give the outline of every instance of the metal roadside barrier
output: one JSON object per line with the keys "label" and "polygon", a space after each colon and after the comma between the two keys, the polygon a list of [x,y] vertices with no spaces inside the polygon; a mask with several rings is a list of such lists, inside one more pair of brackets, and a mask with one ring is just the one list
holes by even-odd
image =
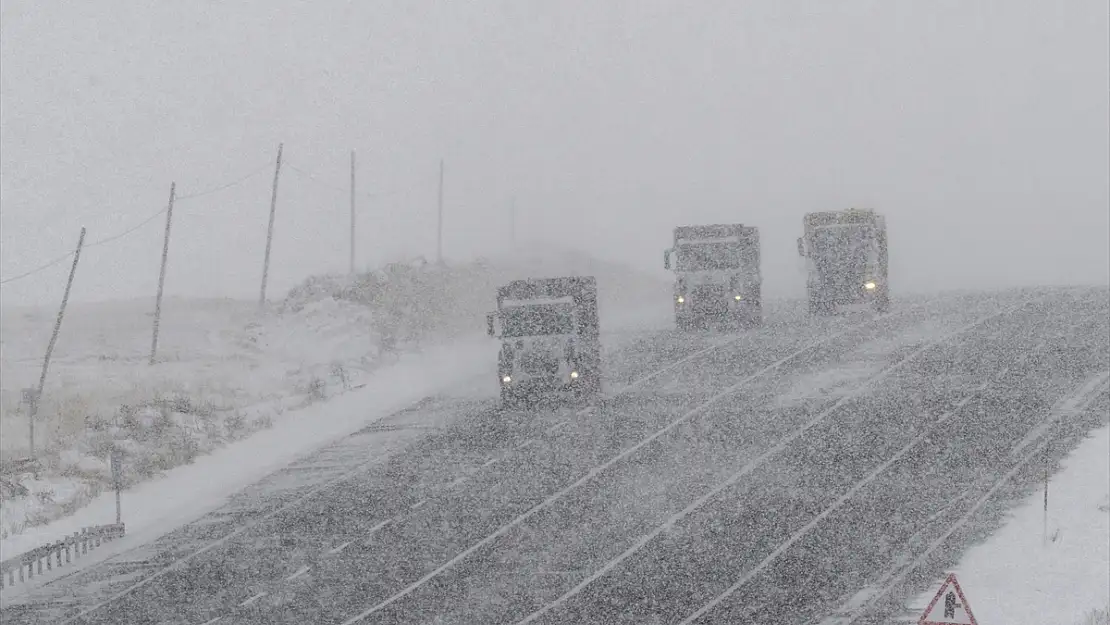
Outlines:
{"label": "metal roadside barrier", "polygon": [[125,525],[120,523],[82,528],[84,529],[56,542],[43,545],[27,552],[0,562],[0,588],[14,586],[16,582],[24,582],[33,579],[35,575],[43,575],[45,561],[45,570],[50,571],[56,566],[60,567],[88,553],[106,542],[125,536]]}

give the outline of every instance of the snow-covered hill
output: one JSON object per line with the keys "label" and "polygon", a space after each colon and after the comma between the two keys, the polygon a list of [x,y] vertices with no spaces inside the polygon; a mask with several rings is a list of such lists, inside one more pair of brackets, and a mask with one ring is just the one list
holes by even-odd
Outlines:
{"label": "snow-covered hill", "polygon": [[[28,455],[28,425],[20,389],[35,386],[56,313],[50,310],[4,309],[0,345],[3,370],[0,423],[4,433],[0,455],[6,484],[0,536],[7,536],[72,512],[109,485],[108,444],[121,442],[131,454],[124,475],[131,485],[268,427],[289,411],[319,402],[362,383],[378,369],[408,353],[485,331],[484,314],[492,308],[495,285],[516,277],[588,274],[598,277],[603,333],[631,321],[668,323],[670,286],[621,266],[570,253],[545,251],[439,267],[418,260],[354,276],[318,276],[307,280],[261,312],[249,301],[168,298],[164,300],[157,363],[149,366],[153,302],[140,300],[70,305],[56,348],[36,422],[36,446],[41,468],[39,479],[12,471],[12,461]],[[383,349],[382,334],[398,337],[395,351]]]}

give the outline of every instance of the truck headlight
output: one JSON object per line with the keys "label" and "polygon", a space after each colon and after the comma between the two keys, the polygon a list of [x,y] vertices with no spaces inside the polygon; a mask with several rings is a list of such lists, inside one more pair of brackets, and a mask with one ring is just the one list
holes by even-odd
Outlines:
{"label": "truck headlight", "polygon": [[506,384],[510,383],[511,381],[511,376],[510,376],[507,375],[502,378],[502,382]]}
{"label": "truck headlight", "polygon": [[571,371],[570,374],[570,378],[572,379],[576,379],[580,376],[579,375],[577,371]]}
{"label": "truck headlight", "polygon": [[685,302],[685,300],[684,296],[680,295],[676,298],[677,303],[681,304]]}
{"label": "truck headlight", "polygon": [[742,298],[741,295],[735,295],[734,298],[735,301],[741,301]]}
{"label": "truck headlight", "polygon": [[873,281],[866,281],[863,286],[867,290],[874,290],[876,287],[876,283]]}

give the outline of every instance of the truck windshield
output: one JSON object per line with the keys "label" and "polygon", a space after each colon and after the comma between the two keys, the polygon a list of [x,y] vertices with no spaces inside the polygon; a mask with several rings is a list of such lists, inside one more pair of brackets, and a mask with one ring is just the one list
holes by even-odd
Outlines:
{"label": "truck windshield", "polygon": [[531,305],[512,306],[502,309],[501,315],[502,337],[518,337],[563,334],[570,334],[574,332],[573,306],[569,304],[539,304]]}
{"label": "truck windshield", "polygon": [[811,239],[814,259],[823,272],[836,267],[841,271],[856,273],[863,271],[870,260],[877,254],[876,241],[873,229],[868,226],[853,226],[849,227],[838,226],[816,228]]}
{"label": "truck windshield", "polygon": [[736,269],[745,265],[750,247],[736,242],[723,242],[721,243],[703,243],[678,245],[677,250],[676,270],[680,272]]}

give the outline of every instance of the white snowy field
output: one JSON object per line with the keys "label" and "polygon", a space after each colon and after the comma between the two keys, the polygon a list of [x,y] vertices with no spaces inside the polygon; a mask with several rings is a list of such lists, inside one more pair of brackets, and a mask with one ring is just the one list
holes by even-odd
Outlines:
{"label": "white snowy field", "polygon": [[[114,547],[128,547],[148,541],[219,506],[226,498],[313,450],[437,392],[463,387],[467,390],[496,394],[496,343],[479,338],[464,338],[415,354],[403,354],[397,362],[383,367],[368,378],[365,386],[325,402],[321,402],[289,413],[269,428],[219,448],[189,464],[177,466],[127,489],[122,495],[123,518],[129,531],[123,540],[100,549],[90,558],[83,559],[75,566],[86,566],[115,552]],[[115,493],[108,491],[95,496],[74,513],[8,536],[0,544],[4,559],[93,525],[115,522]],[[54,574],[65,574],[76,567],[59,568]]]}
{"label": "white snowy field", "polygon": [[[484,314],[493,307],[493,288],[503,281],[517,277],[586,274],[598,277],[603,330],[668,321],[670,286],[626,268],[573,254],[544,252],[443,267],[412,263],[362,275],[314,277],[259,312],[254,301],[165,299],[156,365],[149,364],[153,302],[143,300],[70,305],[55,349],[34,432],[39,476],[14,470],[12,461],[28,455],[28,421],[20,390],[36,384],[56,311],[4,309],[0,335],[0,356],[4,373],[0,387],[0,499],[0,547],[6,557],[62,534],[45,532],[48,523],[73,514],[109,488],[108,446],[114,441],[124,446],[129,458],[123,471],[128,489],[243,439],[262,440],[260,433],[286,421],[300,423],[322,402],[348,408],[312,418],[329,421],[295,435],[303,442],[324,443],[316,434],[340,435],[346,427],[373,417],[378,408],[411,402],[459,381],[460,372],[481,373],[495,364],[492,342],[484,339]],[[365,397],[384,378],[392,381],[375,395],[373,412],[348,403],[347,397]],[[250,451],[261,467],[274,467],[289,455]],[[385,332],[398,337],[395,352],[381,348]],[[75,527],[113,521],[99,516]],[[327,400],[344,394],[340,404]]]}
{"label": "white snowy field", "polygon": [[[1010,514],[1009,521],[985,542],[970,549],[953,569],[979,624],[1040,625],[1049,623],[1065,625],[1099,625],[1107,622],[1106,611],[1110,605],[1110,428],[1103,427],[1093,433],[1065,459],[1063,470],[1049,480],[1049,502],[1046,525],[1042,492],[1033,494]],[[909,604],[915,616],[925,609],[943,580],[937,579],[928,591]]]}

